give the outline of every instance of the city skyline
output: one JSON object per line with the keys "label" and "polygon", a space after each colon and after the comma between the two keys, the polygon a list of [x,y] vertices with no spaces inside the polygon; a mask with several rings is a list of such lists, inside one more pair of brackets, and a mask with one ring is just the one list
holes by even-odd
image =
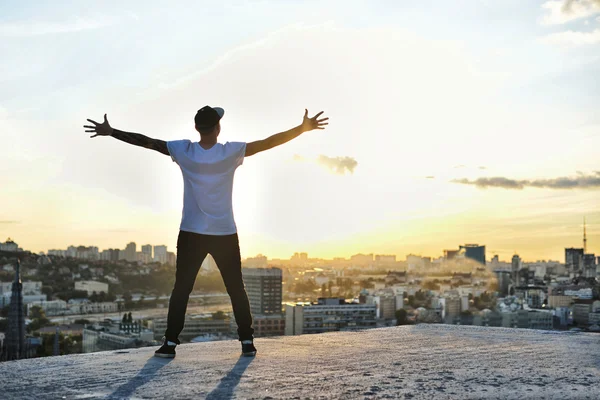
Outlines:
{"label": "city skyline", "polygon": [[[405,254],[389,253],[378,253],[371,251],[359,252],[346,255],[334,255],[327,257],[322,257],[313,255],[305,251],[296,251],[289,256],[269,256],[269,254],[260,252],[253,255],[244,255],[242,252],[242,259],[252,259],[261,256],[271,260],[292,260],[297,256],[305,255],[307,259],[333,260],[340,259],[349,260],[354,256],[372,255],[374,260],[379,256],[391,256],[395,257],[397,262],[404,261],[402,257],[414,256],[425,257],[429,257],[432,259],[440,259],[445,257],[446,250],[457,251],[465,246],[473,245],[485,247],[486,261],[491,260],[497,257],[500,262],[509,262],[516,254],[525,262],[550,261],[555,261],[564,262],[565,254],[565,250],[569,248],[576,248],[581,249],[587,254],[594,254],[600,258],[600,252],[589,251],[585,251],[588,239],[586,225],[583,228],[582,246],[565,246],[562,250],[561,256],[556,258],[548,257],[529,259],[521,253],[516,251],[511,254],[505,259],[497,252],[490,252],[487,245],[483,244],[460,244],[454,247],[450,246],[446,247],[435,255],[431,254],[423,254],[416,252],[409,252]],[[48,249],[33,253],[40,253],[49,254],[57,252],[64,252],[71,248],[75,248],[82,247],[86,249],[92,248],[96,248],[99,254],[113,250],[116,250],[123,254],[127,253],[130,248],[136,253],[128,256],[135,259],[135,255],[141,255],[147,253],[152,260],[156,261],[156,254],[153,254],[158,247],[166,254],[172,254],[176,255],[176,252],[167,251],[169,247],[163,244],[154,244],[148,243],[139,245],[140,251],[137,250],[138,243],[134,241],[129,240],[124,248],[114,247],[102,248],[93,244],[83,245],[84,244],[74,245],[72,244],[60,249]],[[32,251],[28,249],[23,249],[26,251]],[[12,240],[10,237],[6,240]]]}
{"label": "city skyline", "polygon": [[[306,2],[239,2],[213,5],[216,18],[199,25],[194,17],[205,12],[204,5],[189,0],[174,6],[161,1],[135,1],[124,4],[56,2],[31,9],[17,3],[4,6],[0,21],[3,60],[0,87],[0,136],[5,144],[0,162],[0,238],[12,237],[22,246],[37,252],[78,242],[112,248],[134,236],[144,243],[162,243],[175,250],[182,205],[183,185],[179,170],[169,157],[106,137],[91,139],[80,129],[86,118],[100,119],[105,112],[114,127],[164,140],[199,139],[193,127],[193,115],[202,105],[220,105],[226,110],[219,141],[255,141],[299,124],[305,107],[312,113],[323,109],[331,121],[326,131],[306,133],[298,139],[245,161],[235,176],[233,204],[243,257],[264,253],[280,259],[301,249],[322,258],[360,253],[435,255],[459,243],[486,243],[490,252],[508,260],[515,251],[526,259],[561,259],[565,247],[581,247],[582,217],[587,215],[589,252],[600,253],[600,174],[595,150],[600,146],[600,92],[598,88],[600,8],[595,1],[545,0],[526,2],[516,0],[454,3],[329,1],[319,3],[319,12]],[[83,61],[96,59],[98,48],[111,54],[102,63]]]}

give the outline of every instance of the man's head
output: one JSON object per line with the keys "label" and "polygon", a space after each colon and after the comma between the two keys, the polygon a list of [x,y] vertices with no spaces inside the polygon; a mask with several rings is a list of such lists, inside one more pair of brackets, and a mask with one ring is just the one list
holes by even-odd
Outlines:
{"label": "man's head", "polygon": [[217,107],[211,107],[207,105],[201,108],[197,113],[194,119],[195,123],[196,130],[200,133],[201,136],[218,135],[220,131],[220,120],[223,116],[224,112],[223,108]]}

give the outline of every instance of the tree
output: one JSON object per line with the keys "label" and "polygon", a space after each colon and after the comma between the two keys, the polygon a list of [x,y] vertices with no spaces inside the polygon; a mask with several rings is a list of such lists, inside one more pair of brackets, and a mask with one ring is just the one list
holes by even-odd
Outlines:
{"label": "tree", "polygon": [[133,321],[132,317],[132,313],[130,312],[129,311],[127,321],[128,323],[132,323]]}
{"label": "tree", "polygon": [[397,320],[397,326],[401,325],[405,325],[408,324],[407,315],[407,311],[403,309],[400,309],[395,312],[395,316]]}
{"label": "tree", "polygon": [[43,327],[53,325],[50,320],[46,318],[44,310],[38,306],[33,306],[30,311],[30,317],[32,321],[28,324],[26,328],[28,332],[33,332],[38,330]]}

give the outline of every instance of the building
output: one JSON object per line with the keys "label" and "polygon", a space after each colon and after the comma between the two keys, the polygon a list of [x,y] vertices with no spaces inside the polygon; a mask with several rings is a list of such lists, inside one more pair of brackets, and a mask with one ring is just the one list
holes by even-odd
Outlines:
{"label": "building", "polygon": [[[273,314],[269,315],[253,315],[253,319],[254,337],[281,336],[285,334],[285,316],[282,314]],[[231,332],[237,332],[237,324],[235,323],[235,319],[231,319]]]}
{"label": "building", "polygon": [[17,243],[16,243],[10,238],[8,238],[5,243],[0,243],[0,251],[14,252],[18,252],[22,251],[22,249],[18,247]]}
{"label": "building", "polygon": [[424,269],[425,268],[425,264],[423,259],[421,256],[410,254],[409,253],[406,257],[406,261],[407,269],[408,272],[415,271],[420,271]]}
{"label": "building", "polygon": [[114,249],[110,248],[112,249],[107,249],[102,251],[99,256],[100,260],[105,261],[113,262],[117,262],[120,258],[120,250],[118,249]]}
{"label": "building", "polygon": [[573,321],[580,327],[587,327],[589,324],[589,316],[592,311],[592,301],[580,301],[572,305]]}
{"label": "building", "polygon": [[91,314],[106,313],[119,312],[119,304],[116,302],[90,302],[88,301],[71,303],[71,299],[65,314]]}
{"label": "building", "polygon": [[[215,319],[204,317],[199,318],[190,316],[186,316],[183,330],[182,331],[179,336],[180,339],[189,341],[200,336],[207,336],[221,338],[231,338],[231,322],[229,318],[225,319]],[[167,327],[167,318],[149,321],[149,326],[153,331],[154,339],[158,340],[163,337]]]}
{"label": "building", "polygon": [[374,257],[372,253],[368,254],[356,254],[351,256],[350,259],[352,265],[365,266],[369,266],[373,264]]}
{"label": "building", "polygon": [[495,270],[494,272],[496,275],[498,287],[498,292],[500,297],[506,297],[509,293],[509,289],[511,278],[511,274],[509,271],[501,270]]}
{"label": "building", "polygon": [[95,281],[77,281],[74,285],[74,289],[77,290],[86,291],[91,296],[94,292],[98,294],[102,292],[108,293],[109,285],[106,283]]}
{"label": "building", "polygon": [[461,298],[457,296],[449,296],[439,300],[445,300],[441,303],[443,307],[442,314],[442,319],[448,323],[453,323],[457,319],[460,314],[461,310]]}
{"label": "building", "polygon": [[549,295],[548,298],[548,307],[553,308],[570,307],[574,299],[570,296],[560,295]]}
{"label": "building", "polygon": [[125,260],[129,262],[135,262],[136,260],[136,244],[135,242],[131,242],[126,245],[125,252]]}
{"label": "building", "polygon": [[42,301],[38,301],[27,304],[27,315],[29,315],[31,311],[32,307],[36,306],[41,308],[45,312],[46,316],[53,316],[60,315],[67,312],[68,308],[67,307],[67,302],[59,299],[60,300]]}
{"label": "building", "polygon": [[583,265],[584,249],[580,248],[565,248],[565,264],[568,272],[571,277],[579,276],[583,271]]}
{"label": "building", "polygon": [[128,323],[107,319],[102,322],[92,325],[88,325],[83,329],[82,346],[83,353],[88,353],[100,351],[115,350],[148,346],[154,344],[153,332],[149,329],[143,328],[140,321],[135,321]]}
{"label": "building", "polygon": [[281,314],[282,306],[282,270],[278,268],[242,268],[243,279],[250,304],[252,315],[265,314]]}
{"label": "building", "polygon": [[460,254],[460,250],[444,250],[444,259],[445,261],[449,261],[454,259]]}
{"label": "building", "polygon": [[512,285],[514,286],[518,286],[521,284],[519,278],[519,272],[522,268],[522,261],[520,257],[516,254],[512,256],[511,265]]}
{"label": "building", "polygon": [[268,260],[266,256],[260,254],[255,257],[250,257],[245,259],[243,263],[243,266],[249,268],[266,268]]}
{"label": "building", "polygon": [[[30,296],[41,295],[42,283],[41,281],[27,281],[25,282],[21,282],[23,295]],[[8,295],[12,292],[13,282],[0,282],[0,295]]]}
{"label": "building", "polygon": [[584,254],[583,257],[583,277],[588,278],[595,278],[597,274],[597,270],[596,259],[595,254]]}
{"label": "building", "polygon": [[176,254],[173,252],[167,252],[167,255],[166,262],[168,265],[175,266],[176,264]]}
{"label": "building", "polygon": [[148,244],[146,245],[142,245],[141,250],[142,253],[147,255],[151,261],[153,257],[152,250],[152,245]]}
{"label": "building", "polygon": [[465,257],[476,261],[481,264],[486,265],[486,259],[485,246],[480,246],[476,244],[466,244],[463,246],[459,246],[459,250],[464,252]]}
{"label": "building", "polygon": [[375,255],[375,262],[378,264],[395,264],[397,260],[396,259],[396,255]]}
{"label": "building", "polygon": [[158,262],[162,264],[166,264],[167,262],[167,246],[163,245],[156,245],[158,246],[154,246],[154,261]]}
{"label": "building", "polygon": [[285,335],[296,335],[318,333],[345,330],[356,330],[372,328],[376,326],[376,306],[367,304],[345,303],[344,299],[333,298],[329,299],[319,299],[318,304],[312,304],[294,303],[286,304],[285,311]]}
{"label": "building", "polygon": [[366,304],[372,304],[376,306],[376,318],[378,319],[391,320],[396,318],[395,313],[397,309],[397,296],[387,295],[379,295],[377,296],[366,296]]}

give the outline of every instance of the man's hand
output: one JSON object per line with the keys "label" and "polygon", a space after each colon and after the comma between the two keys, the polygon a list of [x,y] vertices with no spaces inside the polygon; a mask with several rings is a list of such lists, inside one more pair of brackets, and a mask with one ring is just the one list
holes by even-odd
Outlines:
{"label": "man's hand", "polygon": [[96,134],[90,137],[93,138],[99,136],[111,136],[113,133],[113,128],[109,125],[106,114],[104,114],[104,123],[100,124],[90,119],[86,119],[96,126],[84,125],[83,127],[88,129],[84,132],[91,132]]}
{"label": "man's hand", "polygon": [[329,124],[326,122],[329,118],[316,119],[323,114],[323,111],[317,113],[314,117],[310,118],[308,116],[308,111],[306,108],[301,127],[303,132],[306,132],[315,129],[325,129],[325,126]]}

